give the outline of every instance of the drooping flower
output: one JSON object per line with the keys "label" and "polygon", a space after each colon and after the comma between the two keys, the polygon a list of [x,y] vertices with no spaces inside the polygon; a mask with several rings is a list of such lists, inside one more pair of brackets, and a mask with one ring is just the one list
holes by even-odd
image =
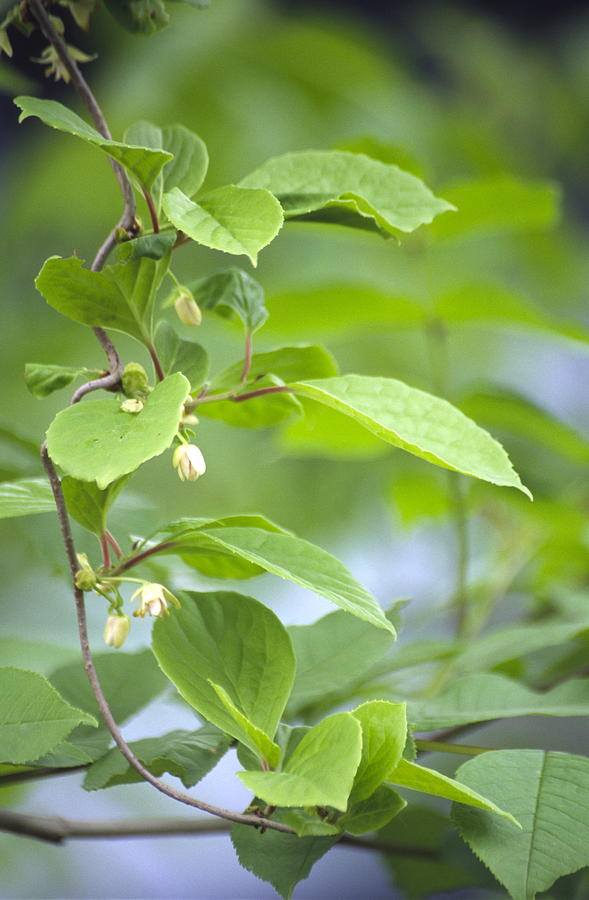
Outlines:
{"label": "drooping flower", "polygon": [[130,628],[130,621],[129,617],[123,614],[108,615],[105,627],[104,634],[104,640],[106,645],[119,648],[124,644]]}
{"label": "drooping flower", "polygon": [[190,444],[182,444],[176,448],[173,455],[172,464],[176,468],[179,478],[183,481],[194,481],[206,472],[206,464],[202,452],[196,445]]}
{"label": "drooping flower", "polygon": [[139,604],[133,615],[142,618],[148,615],[158,618],[162,618],[170,614],[169,605],[171,605],[178,609],[180,608],[180,601],[164,586],[157,583],[145,583],[132,595],[132,599],[139,595],[140,599]]}
{"label": "drooping flower", "polygon": [[177,290],[177,295],[173,302],[175,310],[181,322],[185,325],[193,327],[200,325],[202,321],[202,313],[191,292],[186,287],[179,287]]}

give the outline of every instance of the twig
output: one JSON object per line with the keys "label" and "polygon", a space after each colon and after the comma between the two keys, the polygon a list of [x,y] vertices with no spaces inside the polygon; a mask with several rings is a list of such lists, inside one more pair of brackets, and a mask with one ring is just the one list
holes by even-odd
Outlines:
{"label": "twig", "polygon": [[248,331],[245,338],[244,361],[242,372],[239,380],[243,383],[246,382],[251,368],[252,356],[252,351],[253,347],[252,342],[252,334]]}
{"label": "twig", "polygon": [[[229,831],[230,825],[222,820],[171,818],[104,820],[87,821],[83,820],[71,820],[56,816],[46,817],[28,815],[8,810],[0,810],[0,830],[28,836],[52,843],[59,844],[71,839],[110,838],[133,838],[190,834],[223,834]],[[383,852],[388,854],[432,859],[439,858],[439,851],[426,848],[398,845],[383,841],[366,839],[344,834],[339,840],[339,844]]]}
{"label": "twig", "polygon": [[55,502],[62,535],[71,572],[82,655],[87,675],[102,716],[119,750],[132,767],[148,782],[160,792],[179,802],[227,820],[256,827],[264,827],[288,833],[293,833],[291,828],[278,822],[254,815],[242,814],[212,805],[171,788],[146,769],[127,744],[113,716],[100,684],[94,664],[88,638],[86,615],[83,592],[76,586],[75,580],[78,564],[68,516],[60,482],[44,442],[41,453],[42,461],[49,478]]}

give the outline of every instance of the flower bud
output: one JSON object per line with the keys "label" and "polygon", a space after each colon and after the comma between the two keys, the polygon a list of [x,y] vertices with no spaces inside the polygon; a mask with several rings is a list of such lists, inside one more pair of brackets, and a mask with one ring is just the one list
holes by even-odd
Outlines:
{"label": "flower bud", "polygon": [[75,582],[76,586],[83,591],[88,591],[93,590],[97,583],[97,578],[96,574],[90,565],[87,555],[83,553],[77,553],[77,559],[80,566],[75,575]]}
{"label": "flower bud", "polygon": [[126,640],[130,627],[130,620],[128,616],[121,614],[109,615],[107,619],[104,634],[104,638],[105,644],[116,648],[120,648]]}
{"label": "flower bud", "polygon": [[121,380],[123,391],[127,397],[133,397],[137,394],[145,394],[148,389],[148,380],[146,371],[140,363],[132,362],[126,365],[121,376]]}
{"label": "flower bud", "polygon": [[132,599],[139,595],[140,599],[139,604],[133,615],[142,618],[146,615],[150,615],[158,618],[162,618],[170,613],[169,608],[170,604],[176,608],[180,608],[180,603],[176,597],[163,585],[156,583],[145,583],[132,595]]}
{"label": "flower bud", "polygon": [[180,287],[176,289],[176,295],[171,295],[174,297],[173,301],[176,312],[181,322],[188,326],[197,326],[201,324],[202,320],[202,313],[191,292],[185,287]]}
{"label": "flower bud", "polygon": [[121,403],[120,409],[125,412],[132,414],[137,414],[142,410],[144,405],[142,401],[136,398],[129,398]]}
{"label": "flower bud", "polygon": [[182,481],[194,481],[206,472],[206,464],[202,452],[196,445],[190,444],[182,444],[174,451],[172,463],[176,469],[179,477]]}

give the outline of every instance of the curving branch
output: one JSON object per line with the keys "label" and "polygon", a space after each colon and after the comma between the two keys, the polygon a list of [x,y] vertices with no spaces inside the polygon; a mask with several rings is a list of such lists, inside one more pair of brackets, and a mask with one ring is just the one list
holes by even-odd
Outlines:
{"label": "curving branch", "polygon": [[281,823],[253,814],[243,814],[212,805],[172,788],[151,773],[136,756],[126,742],[113,716],[100,684],[94,664],[89,642],[84,597],[84,593],[74,584],[78,565],[69,519],[66,508],[60,481],[44,443],[41,449],[41,457],[51,485],[63,540],[71,572],[82,655],[87,675],[93,692],[103,718],[119,750],[132,767],[148,782],[160,792],[179,802],[232,822],[251,826],[268,828],[287,833],[293,833],[292,829]]}
{"label": "curving branch", "polygon": [[[60,480],[49,456],[45,441],[41,448],[41,458],[49,479],[54,498],[63,541],[71,573],[82,656],[87,675],[102,716],[119,750],[129,763],[144,779],[160,792],[179,802],[229,821],[256,827],[268,828],[287,833],[294,833],[289,827],[261,816],[238,813],[206,803],[170,787],[146,769],[127,744],[112,714],[100,684],[94,664],[88,638],[84,594],[75,583],[78,562]],[[54,47],[70,75],[72,82],[88,109],[97,128],[105,138],[110,139],[110,132],[97,101],[62,39],[55,29],[41,0],[28,0],[31,12],[45,35]],[[91,268],[96,272],[102,268],[111,249],[116,245],[119,228],[131,233],[135,226],[135,200],[131,184],[123,168],[111,159],[111,164],[120,185],[124,201],[124,210],[121,220],[99,248]],[[74,393],[71,403],[77,403],[86,393],[99,389],[112,389],[119,383],[122,367],[116,350],[103,328],[93,328],[94,332],[106,353],[110,369],[109,373],[82,386]]]}

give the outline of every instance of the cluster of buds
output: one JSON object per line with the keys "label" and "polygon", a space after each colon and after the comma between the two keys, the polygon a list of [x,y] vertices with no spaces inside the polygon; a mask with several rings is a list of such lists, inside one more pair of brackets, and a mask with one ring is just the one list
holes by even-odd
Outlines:
{"label": "cluster of buds", "polygon": [[76,587],[83,591],[90,591],[94,589],[99,581],[96,573],[91,566],[86,553],[77,553],[76,556],[80,567],[75,574],[75,583]]}
{"label": "cluster of buds", "polygon": [[175,449],[173,456],[172,463],[182,481],[193,481],[197,479],[206,472],[206,464],[202,452],[196,445],[190,444],[182,444]]}
{"label": "cluster of buds", "polygon": [[147,615],[159,618],[163,618],[170,613],[169,604],[178,609],[180,608],[180,601],[164,586],[157,583],[144,583],[132,596],[131,600],[138,596],[140,597],[139,604],[133,615],[142,618]]}

